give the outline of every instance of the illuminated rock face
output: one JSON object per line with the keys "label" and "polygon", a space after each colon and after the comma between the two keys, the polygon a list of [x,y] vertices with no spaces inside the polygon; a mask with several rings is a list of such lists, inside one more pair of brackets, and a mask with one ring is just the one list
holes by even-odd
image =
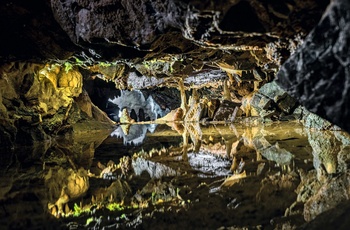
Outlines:
{"label": "illuminated rock face", "polygon": [[43,112],[43,115],[56,113],[60,107],[68,107],[73,101],[73,97],[77,97],[82,91],[82,76],[80,72],[72,70],[67,71],[63,68],[57,65],[49,65],[44,68],[40,70],[38,76],[34,81],[38,81],[38,85],[34,84],[32,88],[30,88],[26,96],[39,99],[39,110]]}
{"label": "illuminated rock face", "polygon": [[[0,137],[1,145],[4,146],[15,142],[23,144],[27,144],[48,139],[53,135],[67,128],[72,129],[72,125],[84,119],[93,118],[101,121],[102,117],[97,119],[99,111],[97,108],[92,107],[90,99],[85,102],[81,99],[75,102],[82,92],[83,77],[80,72],[74,69],[68,69],[56,64],[48,65],[25,63],[10,63],[0,68],[0,106],[1,120],[0,127],[1,133]],[[106,117],[105,122],[109,120]],[[90,110],[86,110],[89,106]]]}
{"label": "illuminated rock face", "polygon": [[350,117],[350,73],[349,69],[350,61],[350,36],[349,32],[350,28],[350,4],[348,1],[336,0],[331,3],[321,21],[309,35],[300,48],[282,67],[278,75],[278,83],[289,93],[299,100],[308,109],[324,118],[350,132],[350,123],[348,122]]}

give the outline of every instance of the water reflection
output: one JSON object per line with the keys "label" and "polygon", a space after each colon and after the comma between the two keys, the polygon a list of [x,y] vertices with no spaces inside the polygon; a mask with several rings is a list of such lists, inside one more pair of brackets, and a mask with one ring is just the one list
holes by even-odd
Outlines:
{"label": "water reflection", "polygon": [[114,136],[118,138],[122,138],[124,143],[124,145],[140,145],[143,143],[146,136],[147,132],[149,132],[153,133],[157,125],[158,124],[150,124],[144,125],[136,124],[132,125],[128,124],[124,124],[119,126],[111,133],[112,138]]}
{"label": "water reflection", "polygon": [[[256,125],[250,124],[204,125],[197,123],[179,123],[120,126],[111,133],[102,133],[87,137],[81,136],[66,137],[26,148],[22,147],[14,150],[2,150],[1,161],[0,199],[2,207],[0,211],[2,226],[14,228],[45,228],[52,222],[59,221],[58,228],[65,227],[74,223],[74,227],[135,227],[148,229],[155,227],[215,228],[226,227],[265,227],[284,228],[316,226],[320,215],[337,208],[349,200],[349,162],[350,138],[348,134],[340,131],[316,131],[304,128],[300,123],[287,123]],[[343,208],[339,215],[344,215],[347,209]]]}

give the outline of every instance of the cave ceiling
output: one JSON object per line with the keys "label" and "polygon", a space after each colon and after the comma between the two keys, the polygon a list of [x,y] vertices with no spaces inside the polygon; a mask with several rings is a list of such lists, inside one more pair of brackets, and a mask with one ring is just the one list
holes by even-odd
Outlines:
{"label": "cave ceiling", "polygon": [[105,76],[112,78],[125,77],[130,72],[135,72],[139,75],[159,78],[176,76],[180,77],[201,75],[219,71],[226,72],[233,79],[240,81],[271,81],[279,67],[301,43],[303,39],[318,22],[329,1],[303,0],[266,1],[262,0],[200,1],[177,1],[173,0],[157,1],[101,0],[97,1],[83,0],[38,0],[29,2],[18,0],[16,1],[2,1],[0,6],[1,28],[4,32],[1,37],[2,43],[0,58],[2,62],[16,61],[59,62],[66,60],[78,61],[89,67],[102,62],[114,64],[114,70],[110,68],[92,69],[99,72],[114,71],[114,73]]}

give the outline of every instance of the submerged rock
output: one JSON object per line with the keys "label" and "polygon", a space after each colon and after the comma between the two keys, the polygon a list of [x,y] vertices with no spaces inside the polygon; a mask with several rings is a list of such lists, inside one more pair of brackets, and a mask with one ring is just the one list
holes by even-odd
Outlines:
{"label": "submerged rock", "polygon": [[262,150],[261,149],[261,154],[267,159],[275,162],[279,165],[281,166],[284,165],[290,165],[293,158],[293,154],[286,150],[279,147],[278,143],[277,143],[274,145],[269,147]]}

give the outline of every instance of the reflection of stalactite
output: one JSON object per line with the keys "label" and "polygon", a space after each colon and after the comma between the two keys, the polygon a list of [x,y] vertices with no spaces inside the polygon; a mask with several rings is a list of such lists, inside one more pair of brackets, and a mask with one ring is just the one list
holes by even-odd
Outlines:
{"label": "reflection of stalactite", "polygon": [[189,100],[189,103],[190,107],[189,107],[184,119],[186,121],[199,121],[203,115],[203,114],[206,109],[207,99],[199,99],[198,94],[196,89],[193,89],[192,91],[192,95]]}
{"label": "reflection of stalactite", "polygon": [[234,141],[232,140],[235,140],[231,138],[227,140],[225,140],[226,152],[226,157],[231,157],[229,156],[233,155],[232,153],[231,155],[233,143]]}
{"label": "reflection of stalactite", "polygon": [[187,121],[199,121],[202,115],[202,113],[204,106],[202,103],[194,103],[196,104],[192,104],[190,108],[189,108],[184,120]]}
{"label": "reflection of stalactite", "polygon": [[193,103],[198,103],[199,102],[199,98],[198,94],[197,89],[192,89],[192,98],[191,96],[192,100],[190,104]]}
{"label": "reflection of stalactite", "polygon": [[186,129],[185,130],[182,135],[183,140],[183,144],[182,159],[184,161],[188,161],[188,133]]}

